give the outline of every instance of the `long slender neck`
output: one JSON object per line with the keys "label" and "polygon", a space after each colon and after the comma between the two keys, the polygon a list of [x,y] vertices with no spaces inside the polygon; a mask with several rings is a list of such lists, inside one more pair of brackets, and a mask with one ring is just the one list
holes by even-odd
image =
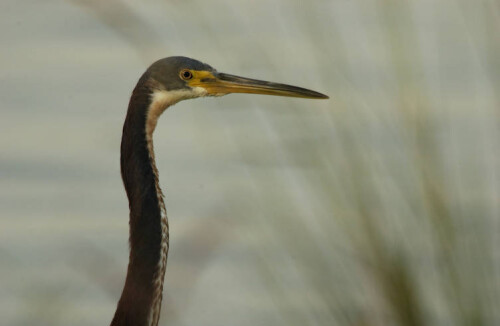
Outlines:
{"label": "long slender neck", "polygon": [[123,181],[129,201],[130,215],[130,254],[126,282],[113,319],[111,326],[157,326],[159,318],[162,298],[163,283],[167,260],[169,233],[168,222],[163,197],[158,181],[158,172],[155,164],[152,139],[152,134],[155,128],[157,119],[170,103],[156,99],[153,95],[150,83],[143,77],[139,82],[134,90],[130,100],[127,116],[124,124],[121,148],[121,171]]}

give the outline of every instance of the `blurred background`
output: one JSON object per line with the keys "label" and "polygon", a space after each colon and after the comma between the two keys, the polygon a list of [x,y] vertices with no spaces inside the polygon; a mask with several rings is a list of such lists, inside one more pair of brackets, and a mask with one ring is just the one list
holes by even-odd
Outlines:
{"label": "blurred background", "polygon": [[245,95],[181,102],[163,114],[155,134],[156,156],[171,226],[171,243],[160,325],[352,325],[500,325],[500,273],[500,109],[500,3],[493,0],[430,0],[408,1],[284,0],[198,1],[66,0],[32,1],[1,0],[0,11],[0,314],[3,325],[109,325],[123,286],[128,258],[128,206],[119,173],[119,144],[129,96],[140,75],[155,59],[180,54],[202,60],[223,72],[306,87],[328,94],[331,100],[323,101]]}

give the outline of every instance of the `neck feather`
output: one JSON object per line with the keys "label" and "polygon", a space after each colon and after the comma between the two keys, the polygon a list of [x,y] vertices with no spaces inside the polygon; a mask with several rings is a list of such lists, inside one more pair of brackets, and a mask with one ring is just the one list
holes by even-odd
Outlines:
{"label": "neck feather", "polygon": [[121,174],[129,201],[130,215],[130,254],[126,282],[111,325],[116,326],[132,325],[137,326],[156,326],[159,320],[162,297],[163,285],[169,245],[169,229],[165,206],[162,192],[159,186],[158,171],[155,164],[152,135],[155,129],[159,117],[166,108],[174,103],[169,96],[165,96],[166,92],[155,89],[150,81],[143,82],[140,80],[131,97],[126,119],[124,124],[121,148]]}

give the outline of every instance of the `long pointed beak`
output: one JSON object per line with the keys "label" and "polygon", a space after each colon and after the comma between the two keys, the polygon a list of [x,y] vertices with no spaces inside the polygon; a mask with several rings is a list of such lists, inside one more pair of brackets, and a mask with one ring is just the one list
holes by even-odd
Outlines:
{"label": "long pointed beak", "polygon": [[231,93],[244,93],[259,94],[281,96],[306,98],[317,99],[328,99],[328,96],[315,91],[299,87],[283,84],[258,80],[222,73],[213,73],[212,78],[203,78],[198,81],[196,86],[200,86],[206,89],[210,95],[223,95]]}

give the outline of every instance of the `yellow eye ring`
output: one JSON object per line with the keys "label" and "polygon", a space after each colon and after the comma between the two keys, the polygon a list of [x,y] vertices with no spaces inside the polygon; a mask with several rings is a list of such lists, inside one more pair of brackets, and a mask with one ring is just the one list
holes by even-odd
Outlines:
{"label": "yellow eye ring", "polygon": [[179,76],[180,74],[180,78],[184,80],[189,80],[193,78],[193,76],[192,72],[187,69],[183,69],[185,70],[181,70]]}

